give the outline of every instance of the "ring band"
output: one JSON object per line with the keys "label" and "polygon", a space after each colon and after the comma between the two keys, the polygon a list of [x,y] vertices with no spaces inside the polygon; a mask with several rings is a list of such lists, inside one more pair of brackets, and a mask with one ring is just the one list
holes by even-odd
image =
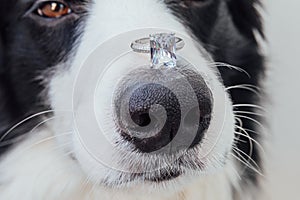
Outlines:
{"label": "ring band", "polygon": [[[136,40],[135,41],[131,43],[131,47],[134,52],[141,53],[149,53],[151,52],[150,43],[150,37],[146,38],[143,38]],[[175,37],[176,46],[176,50],[179,50],[183,48],[185,44],[183,40],[184,39],[178,38],[180,37]]]}

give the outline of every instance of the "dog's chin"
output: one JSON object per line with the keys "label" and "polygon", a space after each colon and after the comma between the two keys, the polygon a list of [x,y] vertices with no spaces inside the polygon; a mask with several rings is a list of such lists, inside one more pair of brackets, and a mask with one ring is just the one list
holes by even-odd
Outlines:
{"label": "dog's chin", "polygon": [[179,170],[172,170],[167,172],[166,172],[142,173],[138,174],[132,173],[127,173],[121,172],[118,177],[123,177],[115,180],[109,180],[107,179],[100,182],[101,185],[112,188],[128,188],[135,187],[141,185],[155,186],[173,184],[173,185],[181,181],[179,180],[182,179],[186,176]]}
{"label": "dog's chin", "polygon": [[127,191],[125,190],[131,191],[132,189],[136,190],[137,189],[141,192],[149,192],[154,193],[163,191],[166,192],[170,191],[174,192],[175,191],[179,191],[186,187],[186,183],[190,183],[200,177],[199,173],[189,174],[184,174],[178,170],[173,170],[168,172],[158,174],[154,173],[144,174],[130,174],[126,173],[122,174],[122,173],[119,174],[121,178],[113,180],[113,179],[109,180],[105,180],[98,183],[101,186],[112,189],[117,189]]}
{"label": "dog's chin", "polygon": [[[151,171],[146,170],[147,166],[143,166],[145,167],[144,173],[141,168],[134,168],[134,165],[131,169],[121,170],[117,170],[109,167],[99,168],[96,166],[89,165],[81,159],[80,164],[83,169],[84,173],[89,179],[92,184],[101,187],[131,191],[131,189],[148,192],[151,191],[154,193],[162,190],[167,191],[179,191],[186,187],[187,183],[191,183],[200,179],[214,172],[222,170],[226,162],[226,155],[216,158],[218,161],[218,165],[215,163],[210,163],[206,160],[200,161],[200,159],[194,157],[197,153],[198,148],[194,148],[178,159],[173,163],[169,163],[168,166]],[[143,162],[148,164],[148,169],[150,164],[154,162],[154,160],[144,160]],[[125,166],[129,163],[122,163],[121,166]]]}
{"label": "dog's chin", "polygon": [[217,172],[222,170],[225,166],[227,156],[225,155],[223,159],[219,158],[220,161],[218,166],[207,166],[203,163],[198,164],[194,163],[190,165],[181,165],[183,166],[176,165],[166,168],[161,169],[151,172],[138,173],[134,173],[118,171],[110,171],[111,176],[105,178],[100,180],[98,184],[111,188],[127,189],[141,187],[148,189],[155,189],[159,188],[172,189],[180,189],[186,186],[186,183],[195,181],[203,177]]}

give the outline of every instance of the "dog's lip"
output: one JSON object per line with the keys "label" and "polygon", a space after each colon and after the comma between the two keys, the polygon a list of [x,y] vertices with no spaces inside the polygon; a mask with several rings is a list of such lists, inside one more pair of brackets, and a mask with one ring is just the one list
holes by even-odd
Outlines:
{"label": "dog's lip", "polygon": [[157,184],[170,181],[175,179],[184,174],[178,170],[169,170],[171,171],[160,173],[160,175],[159,176],[147,174],[147,173],[132,174],[127,177],[126,179],[120,180],[116,180],[112,182],[107,180],[103,180],[99,183],[105,186],[112,187],[121,187],[121,188],[125,186],[126,187],[132,185],[132,184],[135,185],[143,182],[144,183],[146,182],[151,183],[155,183]]}
{"label": "dog's lip", "polygon": [[182,174],[183,173],[178,170],[171,170],[167,171],[163,170],[165,171],[159,173],[159,175],[153,175],[145,173],[133,174],[131,175],[129,180],[125,181],[128,183],[128,182],[143,181],[159,183],[164,182],[170,181],[179,177],[182,175]]}
{"label": "dog's lip", "polygon": [[144,179],[147,181],[154,182],[161,182],[168,181],[178,178],[181,174],[182,176],[182,173],[176,170],[173,171],[165,172],[160,175],[161,176],[155,177],[156,176]]}

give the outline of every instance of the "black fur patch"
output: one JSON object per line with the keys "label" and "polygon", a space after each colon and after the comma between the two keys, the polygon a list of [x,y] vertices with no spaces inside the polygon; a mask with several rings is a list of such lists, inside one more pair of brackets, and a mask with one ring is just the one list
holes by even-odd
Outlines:
{"label": "black fur patch", "polygon": [[31,0],[4,0],[1,2],[0,33],[0,49],[1,62],[0,71],[0,139],[0,153],[7,149],[10,143],[7,141],[25,133],[41,120],[42,115],[30,120],[30,125],[25,123],[19,126],[6,136],[8,130],[17,123],[31,115],[49,109],[49,105],[46,104],[44,99],[40,94],[46,89],[42,79],[36,79],[41,76],[46,79],[50,77],[52,68],[67,59],[80,35],[80,30],[81,24],[85,17],[84,7],[85,3],[84,1],[73,3],[78,9],[78,13],[69,16],[64,19],[47,19],[27,12],[34,6],[35,1]]}
{"label": "black fur patch", "polygon": [[[249,75],[224,67],[219,68],[225,87],[243,84],[248,84],[260,88],[260,81],[264,76],[265,69],[264,64],[264,58],[260,53],[258,44],[255,37],[255,32],[258,32],[264,39],[263,25],[259,13],[255,7],[261,5],[258,0],[199,0],[174,0],[170,1],[166,0],[170,8],[174,13],[192,32],[195,36],[212,55],[215,61],[227,63],[241,68],[246,71]],[[241,135],[237,146],[240,151],[236,156],[245,161],[249,161],[248,155],[262,170],[261,158],[258,145]],[[252,104],[259,105],[263,91],[261,90],[256,93],[242,89],[230,90],[231,97],[234,104]],[[264,119],[255,115],[249,114],[240,114],[245,116],[240,118],[244,129],[248,130],[249,136],[255,140],[260,141],[259,130],[259,125],[254,121],[262,122]],[[241,182],[245,185],[251,184],[256,185],[258,174],[249,168],[245,167],[245,171],[241,174],[242,180]],[[246,106],[244,107],[236,107],[236,111],[240,111],[255,112],[255,109]],[[255,167],[255,163],[249,162]],[[241,168],[245,165],[241,163]],[[251,154],[251,146],[253,147]],[[251,120],[247,118],[254,118]],[[240,132],[242,130],[235,130]]]}

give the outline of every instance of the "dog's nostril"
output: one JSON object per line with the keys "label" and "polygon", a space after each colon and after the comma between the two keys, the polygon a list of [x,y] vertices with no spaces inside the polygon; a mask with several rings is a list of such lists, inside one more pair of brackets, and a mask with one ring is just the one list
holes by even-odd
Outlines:
{"label": "dog's nostril", "polygon": [[146,127],[147,126],[151,123],[151,119],[149,113],[142,113],[136,112],[138,113],[130,113],[131,117],[131,118],[134,122],[135,123],[140,126],[142,127]]}

